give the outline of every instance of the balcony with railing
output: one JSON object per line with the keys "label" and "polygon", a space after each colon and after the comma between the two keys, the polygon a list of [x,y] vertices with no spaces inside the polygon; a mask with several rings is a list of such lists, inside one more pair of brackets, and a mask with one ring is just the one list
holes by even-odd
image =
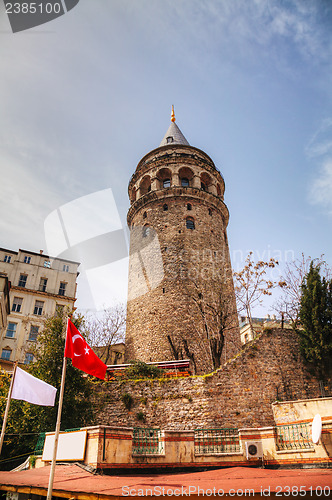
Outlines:
{"label": "balcony with railing", "polygon": [[311,436],[310,428],[310,424],[306,423],[297,423],[299,424],[282,425],[276,426],[276,447],[278,451],[291,450],[313,450],[314,448]]}
{"label": "balcony with railing", "polygon": [[241,451],[239,437],[239,431],[235,428],[217,428],[215,429],[195,429],[194,434],[194,441],[195,455],[206,454],[237,453]]}
{"label": "balcony with railing", "polygon": [[134,428],[133,432],[132,451],[133,455],[160,455],[164,453],[164,447],[163,434],[161,430],[156,428]]}

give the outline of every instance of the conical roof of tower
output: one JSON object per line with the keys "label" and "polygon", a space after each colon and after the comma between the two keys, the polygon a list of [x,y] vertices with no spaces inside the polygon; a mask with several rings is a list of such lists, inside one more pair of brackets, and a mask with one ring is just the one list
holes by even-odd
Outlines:
{"label": "conical roof of tower", "polygon": [[172,108],[171,123],[164,137],[159,146],[160,147],[168,145],[180,144],[181,145],[189,145],[188,141],[186,139],[179,128],[175,123],[175,119],[174,108],[172,105]]}

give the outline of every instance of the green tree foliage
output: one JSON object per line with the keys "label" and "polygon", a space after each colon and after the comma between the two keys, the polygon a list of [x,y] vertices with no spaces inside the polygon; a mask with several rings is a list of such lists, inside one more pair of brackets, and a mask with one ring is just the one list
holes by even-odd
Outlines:
{"label": "green tree foliage", "polygon": [[301,286],[301,296],[299,317],[303,328],[298,330],[302,352],[306,360],[314,366],[319,376],[323,378],[329,375],[330,368],[330,363],[332,351],[332,281],[320,276],[320,265],[315,265],[313,260],[310,265],[309,271],[305,277]]}
{"label": "green tree foliage", "polygon": [[[35,405],[26,402],[13,400],[11,402],[3,449],[0,459],[0,469],[11,468],[18,464],[13,461],[9,462],[8,458],[21,456],[18,463],[22,463],[25,457],[33,452],[38,437],[38,433],[43,432],[54,431],[56,423],[58,402],[61,380],[65,340],[66,322],[66,315],[58,311],[54,316],[47,319],[38,339],[38,344],[34,353],[36,361],[29,366],[28,371],[34,376],[52,385],[58,389],[54,408]],[[81,371],[73,367],[68,359],[66,375],[61,424],[61,430],[89,425],[92,420],[93,409],[91,399],[94,382]],[[2,372],[0,376],[0,415],[3,416],[11,377]],[[83,318],[79,317],[72,321],[78,329],[82,323]]]}

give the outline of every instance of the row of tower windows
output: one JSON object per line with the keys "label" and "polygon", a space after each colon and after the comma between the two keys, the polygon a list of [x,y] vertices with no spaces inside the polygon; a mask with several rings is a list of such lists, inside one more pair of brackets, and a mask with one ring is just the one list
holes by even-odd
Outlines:
{"label": "row of tower windows", "polygon": [[[185,222],[186,226],[187,229],[194,230],[195,228],[195,223],[194,218],[190,217],[187,217]],[[146,225],[143,229],[143,238],[148,237],[151,229],[150,226]]]}
{"label": "row of tower windows", "polygon": [[[182,187],[194,187],[207,192],[212,192],[218,196],[222,195],[220,183],[214,184],[211,176],[205,172],[201,173],[199,179],[195,179],[194,171],[187,167],[182,167],[173,180],[171,170],[167,168],[162,168],[158,173],[156,177],[156,183],[154,189],[170,188],[172,186],[179,185]],[[141,181],[139,187],[139,196],[142,196],[150,192],[152,189],[151,179],[149,175],[145,175]],[[137,197],[136,188],[133,188],[130,193],[131,202],[135,201]]]}
{"label": "row of tower windows", "polygon": [[[168,211],[168,205],[165,203],[163,206],[163,211]],[[192,210],[192,206],[189,202],[187,205],[187,210],[190,211]],[[212,216],[213,212],[211,208],[208,209],[208,213],[211,217]],[[147,212],[144,212],[143,215],[143,219],[147,218]]]}

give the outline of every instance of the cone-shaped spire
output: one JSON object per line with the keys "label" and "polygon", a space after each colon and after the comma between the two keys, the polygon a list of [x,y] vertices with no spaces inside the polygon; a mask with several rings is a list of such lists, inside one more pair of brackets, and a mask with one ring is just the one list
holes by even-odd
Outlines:
{"label": "cone-shaped spire", "polygon": [[186,139],[179,128],[175,123],[175,118],[174,107],[172,104],[171,123],[164,137],[159,146],[159,147],[167,145],[172,145],[176,144],[189,145],[188,141]]}

